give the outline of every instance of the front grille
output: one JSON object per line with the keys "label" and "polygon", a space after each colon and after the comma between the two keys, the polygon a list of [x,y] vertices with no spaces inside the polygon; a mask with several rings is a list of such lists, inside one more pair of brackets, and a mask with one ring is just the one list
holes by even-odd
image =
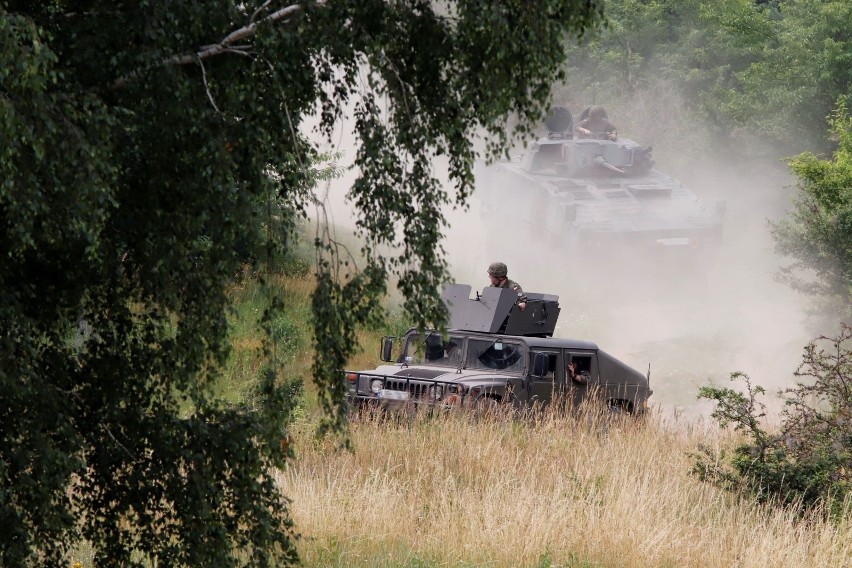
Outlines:
{"label": "front grille", "polygon": [[[415,403],[440,404],[451,394],[460,394],[462,401],[465,396],[461,386],[452,381],[431,380],[422,378],[393,376],[356,373],[347,373],[347,377],[357,375],[356,379],[349,378],[350,384],[348,396],[363,400],[387,399],[392,400],[410,400]],[[393,392],[407,393],[408,397],[397,398],[389,395]],[[383,395],[380,391],[385,391]]]}
{"label": "front grille", "polygon": [[427,393],[430,384],[402,380],[386,379],[384,388],[389,390],[402,391],[408,391],[413,398],[418,398]]}

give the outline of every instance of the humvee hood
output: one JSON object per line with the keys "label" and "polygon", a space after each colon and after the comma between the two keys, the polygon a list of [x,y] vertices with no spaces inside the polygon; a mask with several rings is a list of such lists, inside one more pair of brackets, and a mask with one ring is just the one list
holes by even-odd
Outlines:
{"label": "humvee hood", "polygon": [[452,372],[445,369],[440,370],[412,367],[404,368],[393,374],[396,376],[401,376],[419,379],[434,379],[439,376]]}
{"label": "humvee hood", "polygon": [[415,367],[405,367],[388,374],[400,378],[408,378],[422,380],[435,380],[460,383],[475,382],[483,380],[490,380],[505,381],[506,377],[489,370],[475,369],[464,369],[460,370],[453,368]]}

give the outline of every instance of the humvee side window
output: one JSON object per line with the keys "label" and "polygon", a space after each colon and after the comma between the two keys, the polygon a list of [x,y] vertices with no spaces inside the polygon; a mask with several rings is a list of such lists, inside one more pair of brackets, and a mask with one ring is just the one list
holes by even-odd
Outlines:
{"label": "humvee side window", "polygon": [[493,341],[471,339],[469,343],[466,368],[485,368],[499,370],[519,371],[523,370],[524,360],[524,348],[519,344],[506,342],[500,339]]}
{"label": "humvee side window", "polygon": [[[556,370],[558,365],[558,354],[556,353],[535,351],[530,354],[531,365],[535,358],[541,356],[546,359],[546,367],[542,369],[530,369],[530,375],[538,379],[549,380],[553,380],[556,378],[557,374]],[[539,372],[544,373],[539,375]]]}

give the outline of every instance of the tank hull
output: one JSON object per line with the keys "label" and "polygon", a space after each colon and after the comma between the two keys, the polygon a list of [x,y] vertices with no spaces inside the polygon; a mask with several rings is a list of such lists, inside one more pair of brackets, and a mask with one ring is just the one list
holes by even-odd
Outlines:
{"label": "tank hull", "polygon": [[529,236],[554,246],[570,248],[575,253],[593,253],[606,249],[640,251],[669,256],[674,258],[714,252],[722,236],[724,205],[719,203],[709,206],[675,179],[655,169],[649,169],[640,174],[622,175],[617,173],[580,171],[562,175],[557,171],[530,172],[520,159],[482,167],[477,172],[477,195],[482,204],[481,216],[491,230],[506,228],[514,232],[529,230]]}

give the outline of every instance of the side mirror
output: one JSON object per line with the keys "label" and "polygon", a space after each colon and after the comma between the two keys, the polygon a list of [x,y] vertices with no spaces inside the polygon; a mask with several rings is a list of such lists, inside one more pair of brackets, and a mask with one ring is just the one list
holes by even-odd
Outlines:
{"label": "side mirror", "polygon": [[540,377],[544,377],[548,372],[549,364],[549,359],[547,355],[543,353],[535,353],[533,358],[532,369],[530,373],[531,376]]}
{"label": "side mirror", "polygon": [[393,362],[393,353],[394,337],[388,336],[382,337],[382,342],[380,352],[380,360],[384,362]]}

